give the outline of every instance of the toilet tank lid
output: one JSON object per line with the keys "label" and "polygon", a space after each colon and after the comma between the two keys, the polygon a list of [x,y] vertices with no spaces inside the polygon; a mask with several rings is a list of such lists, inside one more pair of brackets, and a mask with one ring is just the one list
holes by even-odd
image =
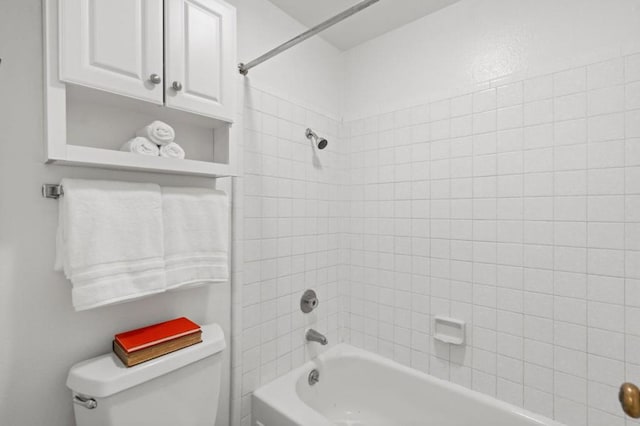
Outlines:
{"label": "toilet tank lid", "polygon": [[220,352],[226,348],[224,334],[219,324],[202,325],[202,343],[197,344],[129,368],[125,367],[114,353],[102,355],[76,364],[70,369],[66,384],[72,391],[88,396],[101,398],[112,395],[150,380]]}

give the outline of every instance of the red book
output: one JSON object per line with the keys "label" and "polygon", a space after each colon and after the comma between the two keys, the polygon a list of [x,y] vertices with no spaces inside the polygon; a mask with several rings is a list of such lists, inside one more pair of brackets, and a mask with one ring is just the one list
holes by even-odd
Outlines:
{"label": "red book", "polygon": [[184,317],[168,321],[125,332],[115,335],[115,341],[127,352],[137,351],[164,342],[201,331],[200,326]]}

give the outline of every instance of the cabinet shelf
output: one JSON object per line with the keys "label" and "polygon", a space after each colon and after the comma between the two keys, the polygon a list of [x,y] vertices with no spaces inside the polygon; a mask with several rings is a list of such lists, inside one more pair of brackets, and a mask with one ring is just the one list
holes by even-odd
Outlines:
{"label": "cabinet shelf", "polygon": [[236,176],[235,171],[227,164],[204,161],[147,156],[114,150],[72,145],[66,145],[66,155],[61,158],[49,158],[49,162],[54,164],[84,166],[103,168],[141,171],[213,177]]}

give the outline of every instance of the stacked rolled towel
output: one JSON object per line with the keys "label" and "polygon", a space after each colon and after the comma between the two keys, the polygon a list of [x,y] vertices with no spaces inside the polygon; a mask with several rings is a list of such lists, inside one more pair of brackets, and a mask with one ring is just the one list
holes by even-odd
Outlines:
{"label": "stacked rolled towel", "polygon": [[159,147],[159,155],[162,157],[168,158],[185,159],[185,152],[181,146],[174,142]]}
{"label": "stacked rolled towel", "polygon": [[147,138],[138,136],[133,138],[128,141],[122,146],[120,150],[122,151],[152,156],[156,156],[160,155],[160,150],[157,145],[148,140]]}
{"label": "stacked rolled towel", "polygon": [[161,121],[155,121],[150,124],[140,129],[136,132],[136,136],[145,137],[156,145],[161,146],[169,144],[175,141],[175,132],[173,128],[167,124]]}
{"label": "stacked rolled towel", "polygon": [[[175,142],[175,131],[171,126],[161,121],[155,121],[150,124],[140,129],[136,133],[137,137],[133,140],[142,138],[148,140],[150,144],[155,144],[157,149],[154,154],[148,154],[159,156],[166,158],[183,159],[185,158],[185,152],[182,147]],[[124,149],[127,144],[122,148]]]}

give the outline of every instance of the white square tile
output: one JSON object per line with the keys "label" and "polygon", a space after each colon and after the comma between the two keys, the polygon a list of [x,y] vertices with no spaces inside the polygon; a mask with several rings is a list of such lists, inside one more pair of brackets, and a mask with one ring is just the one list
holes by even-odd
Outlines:
{"label": "white square tile", "polygon": [[586,144],[579,144],[577,145],[559,146],[555,147],[554,154],[554,166],[555,170],[575,170],[586,169],[587,163],[587,148]]}
{"label": "white square tile", "polygon": [[588,180],[589,194],[594,195],[611,195],[624,194],[625,190],[625,174],[623,168],[609,168],[607,169],[597,169],[588,171]]}
{"label": "white square tile", "polygon": [[587,170],[571,170],[569,171],[559,171],[554,174],[554,194],[557,196],[583,195],[587,194]]}
{"label": "white square tile", "polygon": [[477,92],[473,93],[473,112],[477,113],[491,110],[496,109],[497,101],[496,88],[492,88]]}
{"label": "white square tile", "polygon": [[490,132],[492,132],[496,130],[497,123],[495,110],[478,113],[473,115],[473,133],[476,134]]}
{"label": "white square tile", "polygon": [[[588,168],[594,168],[623,167],[625,164],[625,141],[607,141],[609,142],[594,143],[590,143],[588,147]],[[629,156],[633,155],[631,152]]]}
{"label": "white square tile", "polygon": [[640,82],[633,82],[635,83],[630,83],[626,85],[625,92],[625,109],[636,109],[640,108]]}
{"label": "white square tile", "polygon": [[554,387],[555,395],[569,399],[582,404],[587,404],[587,382],[584,378],[558,372],[554,376]]}
{"label": "white square tile", "polygon": [[585,352],[562,347],[554,347],[554,369],[557,371],[582,378],[586,378],[587,374],[587,355]]}
{"label": "white square tile", "polygon": [[636,110],[628,111],[625,116],[626,124],[625,134],[627,138],[635,138],[640,137],[640,109]]}
{"label": "white square tile", "polygon": [[451,117],[455,117],[472,114],[473,110],[473,94],[468,94],[466,95],[460,96],[451,99],[450,104]]}
{"label": "white square tile", "polygon": [[586,90],[586,68],[577,68],[573,69],[556,73],[553,77],[554,89],[554,96],[561,96]]}
{"label": "white square tile", "polygon": [[556,145],[571,145],[587,142],[587,121],[584,119],[578,119],[576,120],[571,120],[554,123],[554,137]]}
{"label": "white square tile", "polygon": [[506,130],[497,132],[497,148],[498,152],[507,152],[521,150],[523,145],[524,138],[524,134],[523,129],[517,128],[518,129]]}
{"label": "white square tile", "polygon": [[588,224],[588,246],[594,248],[620,249],[624,249],[625,239],[625,223],[601,223],[593,222]]}
{"label": "white square tile", "polygon": [[588,219],[591,221],[596,221],[613,222],[625,220],[625,201],[623,196],[590,196],[588,202]]}
{"label": "white square tile", "polygon": [[616,113],[614,114],[610,114],[591,117],[588,120],[588,137],[589,141],[594,142],[623,139],[625,136],[624,126],[625,120],[624,114],[620,113]]}
{"label": "white square tile", "polygon": [[524,81],[524,101],[527,102],[550,98],[553,94],[553,78],[550,74],[545,76],[543,76],[530,79]]}
{"label": "white square tile", "polygon": [[621,305],[610,304],[590,301],[588,304],[589,317],[588,315],[588,326],[613,331],[620,331],[620,324],[625,323],[625,313]]}
{"label": "white square tile", "polygon": [[553,119],[553,104],[552,100],[541,100],[524,104],[524,125],[529,126],[551,122]]}
{"label": "white square tile", "polygon": [[558,421],[564,424],[587,424],[587,405],[559,397],[554,397],[554,418]]}
{"label": "white square tile", "polygon": [[625,106],[625,87],[621,85],[617,86],[593,90],[588,93],[588,114],[591,116],[595,115],[615,113],[624,110]]}
{"label": "white square tile", "polygon": [[497,111],[497,130],[503,130],[522,127],[523,121],[523,109],[521,105],[517,105],[509,107],[502,108]]}
{"label": "white square tile", "polygon": [[554,248],[554,268],[561,271],[581,273],[585,273],[587,268],[587,253],[586,249],[578,247],[568,247],[558,246]]}
{"label": "white square tile", "polygon": [[554,98],[554,118],[560,121],[577,119],[585,117],[587,109],[587,96],[583,91],[578,93]]}
{"label": "white square tile", "polygon": [[554,343],[557,345],[582,351],[587,351],[587,330],[586,326],[582,325],[558,321],[554,321]]}
{"label": "white square tile", "polygon": [[504,107],[516,105],[522,103],[524,94],[523,91],[523,83],[521,82],[514,83],[498,87],[497,90],[497,107],[501,108]]}
{"label": "white square tile", "polygon": [[586,300],[564,297],[554,297],[554,320],[585,326],[587,321],[587,304]]}
{"label": "white square tile", "polygon": [[523,169],[524,173],[530,173],[552,171],[553,169],[553,149],[549,148],[545,149],[540,149],[524,151],[524,167]]}

